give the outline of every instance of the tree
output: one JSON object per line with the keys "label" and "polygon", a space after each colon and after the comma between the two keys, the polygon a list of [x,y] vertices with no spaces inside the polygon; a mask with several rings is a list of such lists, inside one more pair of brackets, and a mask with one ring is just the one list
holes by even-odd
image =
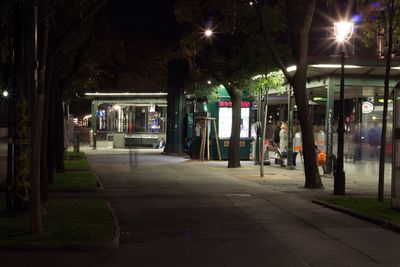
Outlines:
{"label": "tree", "polygon": [[363,8],[365,20],[363,29],[364,41],[368,46],[371,41],[376,39],[376,32],[384,32],[386,39],[386,47],[384,54],[386,60],[384,84],[384,102],[382,118],[382,130],[381,132],[379,170],[378,191],[378,201],[384,201],[384,183],[385,161],[386,136],[387,128],[388,101],[389,97],[389,84],[393,46],[393,41],[396,29],[400,21],[399,15],[400,9],[400,5],[399,1],[393,0],[371,1],[365,0],[360,3]]}
{"label": "tree", "polygon": [[[265,135],[267,124],[266,126],[267,116],[267,111],[268,107],[267,104],[268,94],[268,90],[272,89],[276,89],[278,92],[282,92],[282,87],[285,81],[284,77],[281,71],[270,72],[270,73],[266,75],[259,75],[252,78],[248,87],[253,95],[257,93],[262,95],[261,96],[265,95],[264,107],[262,107],[257,111],[264,115],[262,119],[260,115],[262,126],[262,138],[259,150],[260,152],[260,176],[264,178],[264,156],[265,152],[264,147]],[[264,112],[261,111],[264,110]]]}
{"label": "tree", "polygon": [[[240,167],[240,149],[239,145],[240,137],[241,105],[241,100],[245,89],[249,79],[255,75],[261,73],[266,73],[273,68],[268,64],[271,60],[268,54],[263,50],[262,39],[255,33],[257,29],[252,22],[249,15],[251,10],[240,1],[202,1],[198,0],[184,1],[177,1],[175,9],[177,17],[181,24],[187,27],[187,32],[182,41],[183,47],[189,47],[187,56],[192,58],[193,45],[196,44],[196,51],[193,52],[196,59],[196,64],[191,66],[196,70],[193,72],[201,74],[195,76],[209,76],[216,84],[221,84],[225,87],[231,98],[232,104],[232,126],[229,147],[228,168],[233,168]],[[207,28],[214,30],[214,35],[207,39],[200,37],[198,31],[203,31]]]}
{"label": "tree", "polygon": [[[308,101],[306,92],[307,70],[308,66],[309,34],[315,10],[316,0],[298,1],[289,0],[272,2],[258,0],[253,3],[262,29],[262,33],[268,51],[272,56],[275,62],[286,78],[288,82],[293,88],[301,126],[303,143],[303,152],[305,168],[305,188],[319,188],[323,187],[318,170],[316,159],[315,144],[310,117],[308,109]],[[297,68],[293,77],[286,69],[287,58],[283,57],[276,48],[278,44],[283,42],[288,44],[291,49],[293,62],[296,64]],[[281,27],[272,27],[270,22],[274,19],[266,20],[272,16]]]}

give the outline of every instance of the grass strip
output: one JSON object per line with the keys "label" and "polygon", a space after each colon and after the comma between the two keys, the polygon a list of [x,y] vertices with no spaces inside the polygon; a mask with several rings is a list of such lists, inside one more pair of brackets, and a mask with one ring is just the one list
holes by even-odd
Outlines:
{"label": "grass strip", "polygon": [[397,211],[391,208],[390,200],[386,198],[384,202],[380,202],[375,198],[367,198],[339,197],[337,198],[330,198],[320,199],[326,202],[349,209],[353,210],[359,213],[367,215],[375,218],[389,221],[397,223],[400,223],[400,212]]}
{"label": "grass strip", "polygon": [[84,153],[82,152],[78,152],[78,153],[71,151],[66,152],[68,153],[68,159],[71,160],[77,160],[86,159],[86,157]]}
{"label": "grass strip", "polygon": [[93,189],[98,188],[97,181],[97,179],[93,171],[75,171],[73,172],[57,173],[56,175],[55,184],[50,186],[54,189],[78,189],[82,190],[87,189]]}
{"label": "grass strip", "polygon": [[[84,244],[108,241],[112,239],[114,234],[114,225],[113,218],[106,201],[102,200],[86,199],[61,199],[57,200],[52,200],[42,206],[43,216],[44,234],[39,238],[32,236],[29,232],[29,214],[10,215],[3,213],[0,214],[0,242],[9,244],[22,242],[43,243],[80,243]],[[4,201],[0,203],[1,210],[4,210],[5,206]]]}
{"label": "grass strip", "polygon": [[89,170],[90,168],[90,166],[87,160],[85,159],[76,159],[74,160],[64,160],[64,165],[66,170]]}

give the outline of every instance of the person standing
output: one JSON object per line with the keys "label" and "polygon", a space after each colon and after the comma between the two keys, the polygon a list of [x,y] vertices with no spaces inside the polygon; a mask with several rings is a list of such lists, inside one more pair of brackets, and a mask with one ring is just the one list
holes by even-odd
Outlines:
{"label": "person standing", "polygon": [[[296,158],[298,153],[300,153],[300,157],[303,157],[302,156],[302,138],[300,128],[300,126],[296,126],[295,129],[295,134],[293,140],[293,152],[292,156],[293,166],[296,166]],[[301,159],[303,158],[299,158]]]}
{"label": "person standing", "polygon": [[279,133],[279,147],[282,153],[287,151],[288,143],[288,125],[284,122],[282,122]]}
{"label": "person standing", "polygon": [[285,163],[285,159],[287,159],[287,155],[288,139],[288,125],[284,122],[283,121],[280,128],[279,137],[279,147],[282,157],[280,163],[282,167],[286,166]]}

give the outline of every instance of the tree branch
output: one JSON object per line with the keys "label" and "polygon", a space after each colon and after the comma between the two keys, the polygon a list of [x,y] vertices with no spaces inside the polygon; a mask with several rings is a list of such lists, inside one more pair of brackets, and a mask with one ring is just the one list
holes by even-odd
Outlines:
{"label": "tree branch", "polygon": [[75,31],[78,28],[87,20],[91,17],[96,15],[104,6],[107,2],[109,0],[101,0],[100,3],[96,3],[91,7],[88,10],[84,16],[74,21],[69,25],[65,31],[55,38],[55,40],[53,43],[53,48],[56,53],[65,43]]}
{"label": "tree branch", "polygon": [[292,84],[292,78],[289,73],[286,69],[286,67],[283,62],[279,55],[279,54],[271,40],[271,35],[268,29],[268,27],[264,17],[259,3],[257,2],[255,5],[256,10],[259,17],[263,33],[263,36],[266,43],[267,48],[270,52],[275,62],[286,78],[289,83]]}
{"label": "tree branch", "polygon": [[[97,13],[94,20],[89,33],[87,37],[82,44],[81,44],[74,57],[72,66],[71,66],[70,70],[66,76],[61,82],[61,90],[68,88],[71,84],[74,77],[78,71],[80,66],[82,63],[85,54],[89,48],[90,46],[91,41],[93,38],[98,18]],[[99,12],[100,10],[101,9],[97,10]]]}

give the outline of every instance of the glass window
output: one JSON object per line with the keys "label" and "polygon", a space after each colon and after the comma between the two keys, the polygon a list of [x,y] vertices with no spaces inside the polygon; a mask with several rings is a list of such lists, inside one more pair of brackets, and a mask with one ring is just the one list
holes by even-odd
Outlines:
{"label": "glass window", "polygon": [[150,109],[153,111],[148,113],[148,132],[165,132],[166,122],[166,107],[161,107],[157,106],[153,109]]}
{"label": "glass window", "polygon": [[135,107],[134,118],[134,132],[140,133],[141,132],[146,132],[146,119],[147,107]]}

